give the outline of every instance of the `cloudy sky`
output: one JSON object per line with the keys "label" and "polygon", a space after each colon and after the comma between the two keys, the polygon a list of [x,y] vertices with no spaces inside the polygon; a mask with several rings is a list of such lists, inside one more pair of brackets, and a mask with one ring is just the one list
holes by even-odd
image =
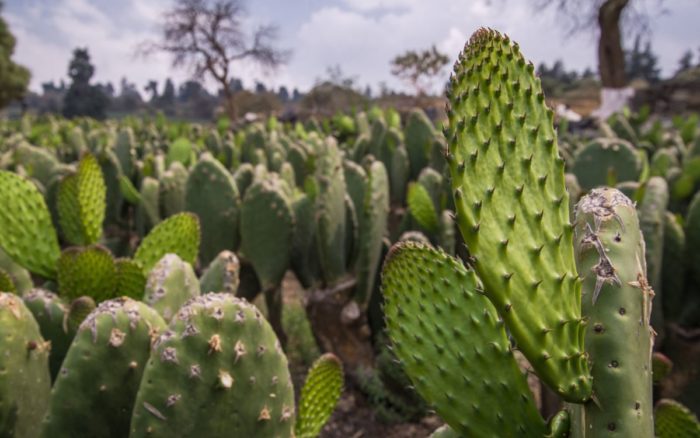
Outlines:
{"label": "cloudy sky", "polygon": [[[536,63],[562,59],[568,69],[596,68],[596,36],[590,32],[567,38],[560,21],[554,11],[535,10],[534,1],[520,0],[249,0],[247,23],[251,26],[258,24],[277,24],[280,29],[279,47],[293,50],[291,61],[276,73],[265,75],[250,66],[237,65],[236,76],[242,77],[246,86],[252,86],[257,78],[271,87],[284,86],[306,90],[332,66],[338,65],[346,75],[356,77],[360,86],[370,85],[376,91],[381,81],[393,88],[400,89],[403,85],[391,76],[389,63],[393,57],[409,49],[426,48],[433,44],[454,59],[472,32],[479,26],[493,27],[507,33],[519,43],[526,57]],[[163,80],[170,76],[178,83],[188,78],[188,71],[171,69],[167,56],[161,55],[145,59],[135,57],[134,52],[140,42],[158,36],[160,16],[172,5],[173,0],[6,0],[3,13],[18,41],[15,58],[32,70],[32,89],[39,90],[42,82],[66,78],[67,64],[74,47],[88,47],[96,68],[95,81],[118,84],[124,75],[141,87],[150,79]],[[700,54],[700,0],[666,0],[663,5],[666,12],[659,15],[659,7],[647,6],[651,14],[652,46],[666,75],[673,72],[682,53],[689,48]],[[657,0],[632,0],[654,6]]]}

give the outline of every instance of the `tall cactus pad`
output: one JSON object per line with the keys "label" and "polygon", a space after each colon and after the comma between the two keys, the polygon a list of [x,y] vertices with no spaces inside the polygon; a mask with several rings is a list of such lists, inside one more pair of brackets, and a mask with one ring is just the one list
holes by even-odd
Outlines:
{"label": "tall cactus pad", "polygon": [[144,273],[148,273],[165,254],[172,253],[176,254],[183,260],[191,264],[196,262],[200,241],[200,225],[197,216],[191,213],[181,213],[170,217],[156,226],[144,239],[139,246],[133,258],[142,265]]}
{"label": "tall cactus pad", "polygon": [[238,233],[240,209],[240,200],[239,191],[231,174],[215,159],[208,154],[204,154],[193,168],[187,180],[185,200],[186,209],[198,215],[202,226],[202,234],[200,255],[201,263],[207,266],[222,250],[237,250],[239,243],[239,237]]}
{"label": "tall cactus pad", "polygon": [[346,234],[345,197],[346,187],[341,154],[334,140],[326,140],[324,144],[326,151],[317,157],[316,177],[319,189],[316,199],[317,246],[324,282],[329,285],[333,284],[341,278],[346,272],[346,252],[344,244]]}
{"label": "tall cactus pad", "polygon": [[236,294],[240,280],[240,271],[241,267],[239,259],[233,252],[225,250],[220,253],[210,264],[204,272],[200,281],[202,293],[215,292],[224,292]]}
{"label": "tall cactus pad", "polygon": [[50,344],[41,337],[38,325],[20,298],[15,295],[7,293],[0,293],[0,366],[3,371],[0,375],[0,437],[36,437],[39,430],[39,425],[48,405],[51,387],[48,363]]}
{"label": "tall cactus pad", "polygon": [[91,244],[97,242],[102,234],[102,230],[106,207],[106,187],[100,166],[96,159],[93,155],[86,155],[80,162],[78,166],[78,203],[80,210],[81,221],[84,232],[85,240],[84,244]]}
{"label": "tall cactus pad", "polygon": [[84,295],[92,297],[98,302],[109,299],[114,297],[117,283],[116,269],[113,257],[108,250],[100,246],[92,246],[88,247],[72,247],[64,250],[58,263],[58,285],[60,295],[69,299],[74,299]]}
{"label": "tall cactus pad", "polygon": [[[56,274],[56,264],[60,256],[60,250],[57,237],[51,221],[50,214],[43,197],[34,184],[16,174],[5,171],[0,171],[0,231],[0,247],[15,261],[33,273],[49,278],[54,278]],[[33,220],[25,220],[29,217]]]}
{"label": "tall cactus pad", "polygon": [[665,224],[665,214],[669,200],[669,193],[667,181],[661,177],[651,177],[647,182],[639,214],[639,221],[646,247],[646,262],[649,284],[655,292],[658,305],[654,307],[651,318],[652,325],[659,334],[663,333],[664,321],[662,301],[662,264]]}
{"label": "tall cactus pad", "polygon": [[165,329],[165,323],[155,311],[143,303],[125,297],[103,302],[82,322],[65,359],[53,389],[49,411],[43,422],[42,437],[53,438],[86,436],[103,437],[121,437],[128,436],[131,414],[143,371],[149,356],[152,338]]}
{"label": "tall cactus pad", "polygon": [[673,400],[667,399],[662,399],[657,404],[655,408],[655,435],[659,438],[676,438],[680,437],[689,438],[700,438],[700,424],[697,418],[688,408]]}
{"label": "tall cactus pad", "polygon": [[359,241],[359,253],[357,267],[357,282],[355,294],[355,298],[362,306],[366,306],[369,302],[374,286],[377,271],[380,263],[382,250],[382,240],[387,231],[387,223],[389,211],[389,186],[387,174],[384,165],[379,161],[375,161],[367,168],[368,182],[364,196],[364,202],[358,209],[358,215],[362,215],[358,241]]}
{"label": "tall cactus pad", "polygon": [[311,368],[307,376],[306,381],[301,391],[297,420],[295,428],[296,438],[315,438],[320,434],[321,430],[334,411],[341,394],[344,380],[341,361],[334,355],[329,353],[318,358]]}
{"label": "tall cactus pad", "polygon": [[410,183],[406,200],[410,211],[411,215],[422,228],[431,233],[435,233],[438,229],[439,225],[438,215],[433,202],[427,190],[420,183]]}
{"label": "tall cactus pad", "polygon": [[199,282],[190,264],[185,262],[174,254],[166,254],[149,273],[143,301],[161,314],[165,321],[169,322],[183,304],[190,299],[200,295],[200,287]]}
{"label": "tall cactus pad", "polygon": [[294,396],[286,358],[271,327],[254,306],[229,294],[212,294],[194,299],[182,308],[171,322],[170,327],[156,342],[145,372],[133,413],[130,437],[203,436],[278,437],[291,437],[294,421]]}
{"label": "tall cactus pad", "polygon": [[457,63],[448,96],[450,106],[448,110],[449,126],[445,133],[450,146],[448,162],[452,178],[458,225],[473,258],[476,270],[484,283],[486,293],[506,322],[510,332],[540,378],[565,399],[571,401],[584,401],[591,395],[591,382],[583,348],[584,327],[580,314],[580,287],[574,259],[568,200],[564,182],[564,163],[558,153],[551,111],[545,105],[540,83],[534,74],[534,67],[524,60],[517,45],[495,31],[480,29],[473,35]]}
{"label": "tall cactus pad", "polygon": [[38,324],[42,337],[51,343],[49,358],[49,366],[52,380],[55,380],[61,365],[69,348],[75,332],[70,330],[66,322],[68,310],[68,306],[62,298],[51,292],[41,289],[33,289],[26,294],[22,298],[26,306],[31,312]]}
{"label": "tall cactus pad", "polygon": [[60,183],[57,200],[58,204],[59,221],[66,238],[74,245],[88,245],[97,242],[101,237],[106,208],[106,187],[100,165],[94,156],[87,154],[79,163],[77,173],[66,177]]}
{"label": "tall cactus pad", "polygon": [[[439,415],[461,436],[543,436],[545,426],[531,397],[525,376],[521,373],[511,351],[503,323],[490,301],[480,293],[481,286],[474,272],[466,270],[460,261],[428,246],[412,242],[401,242],[393,247],[384,264],[382,279],[388,333],[394,344],[394,350],[419,393],[434,406]],[[489,398],[482,394],[493,394]]]}
{"label": "tall cactus pad", "polygon": [[281,283],[283,277],[289,265],[294,223],[293,211],[289,202],[284,195],[285,191],[282,186],[284,182],[278,178],[269,177],[251,185],[246,192],[241,211],[241,250],[243,255],[252,265],[262,284],[263,289],[268,289]]}
{"label": "tall cactus pad", "polygon": [[591,363],[595,399],[585,404],[584,428],[594,436],[603,436],[612,432],[628,437],[649,437],[653,429],[651,358],[653,331],[650,325],[651,303],[653,292],[646,281],[645,246],[636,211],[631,201],[616,189],[602,188],[593,190],[578,203],[576,213],[576,243],[577,264],[583,279],[583,313],[589,322],[586,328],[586,349]]}

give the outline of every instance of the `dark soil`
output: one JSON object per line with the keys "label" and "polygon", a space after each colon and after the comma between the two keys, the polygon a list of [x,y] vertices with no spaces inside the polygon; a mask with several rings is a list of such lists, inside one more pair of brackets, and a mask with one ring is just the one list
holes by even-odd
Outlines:
{"label": "dark soil", "polygon": [[321,438],[358,438],[362,437],[371,438],[377,437],[386,438],[426,438],[436,429],[442,425],[442,421],[435,415],[426,417],[417,423],[408,423],[384,424],[376,419],[371,406],[367,404],[362,394],[356,391],[346,389],[338,403],[336,410],[320,435]]}

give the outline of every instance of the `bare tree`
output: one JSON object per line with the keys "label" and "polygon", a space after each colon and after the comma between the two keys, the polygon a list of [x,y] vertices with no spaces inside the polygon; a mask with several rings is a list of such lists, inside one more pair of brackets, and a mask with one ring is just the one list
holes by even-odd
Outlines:
{"label": "bare tree", "polygon": [[269,25],[257,27],[250,35],[245,32],[242,21],[246,14],[242,0],[176,0],[176,5],[164,14],[160,41],[145,41],[139,49],[140,53],[146,55],[156,52],[166,52],[173,56],[173,67],[190,67],[195,78],[200,79],[209,74],[221,87],[227,113],[233,121],[238,117],[234,100],[234,91],[229,86],[231,75],[232,63],[245,60],[253,61],[267,70],[273,70],[287,62],[290,52],[277,49],[273,46],[278,30],[276,26]]}
{"label": "bare tree", "polygon": [[392,74],[409,83],[416,91],[419,96],[424,95],[428,86],[427,81],[431,78],[438,75],[449,61],[449,57],[438,51],[434,44],[431,49],[420,51],[421,52],[411,50],[401,55],[396,57],[391,61],[392,69]]}
{"label": "bare tree", "polygon": [[584,31],[599,29],[598,59],[601,82],[604,88],[621,88],[626,85],[624,53],[622,46],[622,28],[626,29],[628,33],[642,34],[649,30],[649,18],[651,14],[647,6],[652,3],[660,6],[664,0],[535,0],[535,4],[538,9],[550,7],[555,7],[569,35]]}

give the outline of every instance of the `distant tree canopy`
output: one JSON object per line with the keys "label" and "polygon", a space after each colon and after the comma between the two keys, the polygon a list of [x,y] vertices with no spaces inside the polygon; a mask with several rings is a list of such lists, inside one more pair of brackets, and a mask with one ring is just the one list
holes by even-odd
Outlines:
{"label": "distant tree canopy", "polygon": [[625,72],[627,77],[631,79],[642,79],[652,83],[660,81],[660,69],[658,66],[658,57],[652,52],[650,42],[647,41],[642,50],[641,37],[637,35],[633,48],[625,51]]}
{"label": "distant tree canopy", "polygon": [[141,53],[165,52],[173,55],[173,67],[189,66],[196,79],[208,75],[217,82],[225,99],[226,111],[231,119],[237,118],[237,111],[234,100],[235,92],[230,87],[232,62],[250,60],[268,69],[273,69],[286,62],[289,53],[275,48],[273,43],[277,35],[277,28],[273,26],[261,26],[254,30],[250,36],[246,34],[242,21],[245,14],[242,0],[176,0],[174,7],[163,15],[161,39],[157,42],[147,41],[141,47]]}
{"label": "distant tree canopy", "polygon": [[415,51],[411,50],[394,58],[391,62],[392,70],[392,74],[403,80],[407,81],[414,89],[418,95],[424,95],[429,85],[427,81],[438,75],[449,61],[449,57],[441,52],[433,45],[430,49],[421,51]]}
{"label": "distant tree canopy", "polygon": [[73,53],[73,57],[69,65],[68,74],[72,82],[64,98],[63,111],[63,115],[70,118],[80,116],[86,116],[104,120],[109,100],[100,87],[92,85],[89,83],[95,71],[94,67],[91,63],[89,54],[87,48],[84,49],[76,48]]}
{"label": "distant tree canopy", "polygon": [[[10,31],[6,21],[0,17],[0,108],[3,108],[13,101],[23,98],[27,90],[30,78],[30,73],[28,69],[15,63],[11,60],[16,44],[16,40]],[[0,10],[2,7],[2,3],[0,3]]]}

